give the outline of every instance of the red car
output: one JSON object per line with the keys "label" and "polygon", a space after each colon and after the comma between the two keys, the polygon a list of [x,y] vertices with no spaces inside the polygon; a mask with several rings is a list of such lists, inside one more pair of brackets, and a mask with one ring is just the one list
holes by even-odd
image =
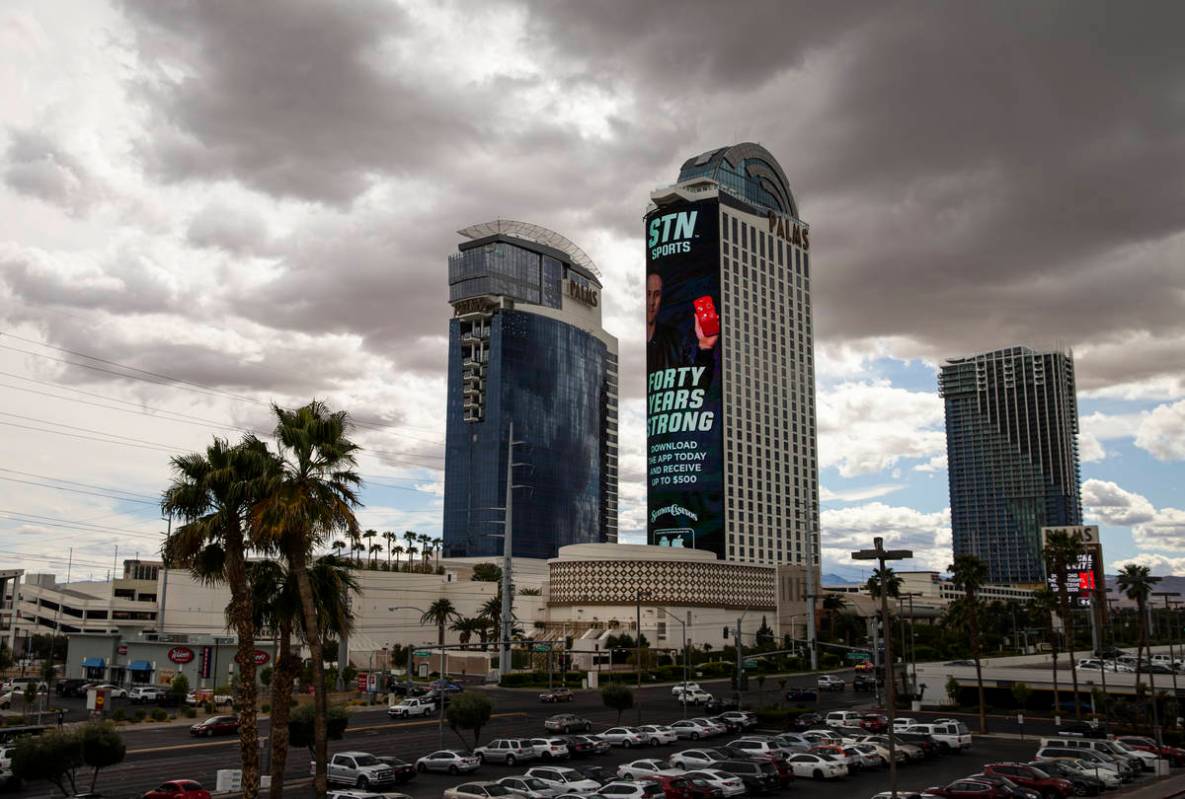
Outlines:
{"label": "red car", "polygon": [[794,775],[784,756],[774,754],[770,754],[759,759],[766,761],[773,765],[778,775],[779,784],[781,788],[786,788],[794,778]]}
{"label": "red car", "polygon": [[924,792],[949,799],[1010,799],[1011,795],[1002,787],[989,782],[966,778],[952,782],[944,787],[930,787]]}
{"label": "red car", "polygon": [[664,799],[719,799],[723,795],[721,791],[702,780],[689,780],[682,776],[656,775],[648,775],[638,781],[655,783],[662,788]]}
{"label": "red car", "polygon": [[1022,787],[1035,791],[1047,799],[1058,797],[1064,798],[1073,795],[1074,785],[1068,780],[1049,776],[1026,764],[1011,762],[987,764],[982,771],[987,776],[1005,777]]}
{"label": "red car", "polygon": [[888,728],[888,719],[885,715],[872,713],[864,715],[859,723],[860,727],[874,734],[879,734],[885,732]]}
{"label": "red car", "polygon": [[145,793],[141,799],[210,799],[210,793],[202,787],[200,783],[190,780],[172,780],[164,783],[158,787]]}
{"label": "red car", "polygon": [[1130,748],[1155,754],[1159,757],[1169,760],[1174,767],[1185,765],[1185,749],[1171,746],[1160,746],[1151,738],[1139,736],[1120,736],[1115,739]]}
{"label": "red car", "polygon": [[217,735],[228,735],[237,733],[240,726],[237,716],[229,715],[213,716],[190,726],[189,731],[192,736],[199,737],[211,737]]}

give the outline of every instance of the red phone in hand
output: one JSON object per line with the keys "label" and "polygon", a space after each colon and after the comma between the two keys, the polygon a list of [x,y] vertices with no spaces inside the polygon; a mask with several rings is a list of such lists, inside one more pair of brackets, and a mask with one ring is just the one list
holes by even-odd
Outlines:
{"label": "red phone in hand", "polygon": [[693,300],[695,315],[699,322],[701,331],[705,337],[717,336],[720,332],[719,317],[717,313],[711,296],[705,295]]}

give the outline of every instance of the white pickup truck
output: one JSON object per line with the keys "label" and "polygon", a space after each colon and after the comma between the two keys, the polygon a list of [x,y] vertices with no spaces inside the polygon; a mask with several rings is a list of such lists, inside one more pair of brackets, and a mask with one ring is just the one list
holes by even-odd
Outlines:
{"label": "white pickup truck", "polygon": [[436,710],[436,704],[432,699],[424,697],[408,697],[396,704],[390,705],[387,712],[388,716],[394,718],[406,718],[432,715]]}
{"label": "white pickup truck", "polygon": [[[385,785],[394,782],[394,774],[391,768],[377,759],[374,755],[364,752],[350,751],[334,754],[327,765],[327,778],[329,783],[355,787],[362,791],[368,791],[373,786]],[[315,761],[310,761],[310,774],[315,774]]]}

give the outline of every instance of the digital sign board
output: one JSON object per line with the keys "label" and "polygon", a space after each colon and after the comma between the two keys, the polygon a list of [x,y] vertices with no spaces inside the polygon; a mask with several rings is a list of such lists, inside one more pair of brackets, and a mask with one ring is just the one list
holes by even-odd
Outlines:
{"label": "digital sign board", "polygon": [[[1042,527],[1041,532],[1043,550],[1050,534],[1057,532],[1065,532],[1078,539],[1082,546],[1082,550],[1075,563],[1069,565],[1066,575],[1066,588],[1071,604],[1080,607],[1090,607],[1094,592],[1105,589],[1103,572],[1101,543],[1097,525],[1078,525],[1059,527]],[[1059,590],[1057,576],[1050,573],[1047,577],[1049,589],[1055,592]]]}
{"label": "digital sign board", "polygon": [[647,266],[646,295],[647,343],[647,540],[652,545],[710,550],[725,557],[723,518],[723,474],[724,470],[720,267],[718,202],[714,200],[682,202],[653,210],[646,218]]}

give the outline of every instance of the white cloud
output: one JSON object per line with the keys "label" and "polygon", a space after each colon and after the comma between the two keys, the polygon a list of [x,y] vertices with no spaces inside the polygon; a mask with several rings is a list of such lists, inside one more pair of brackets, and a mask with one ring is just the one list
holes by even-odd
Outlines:
{"label": "white cloud", "polygon": [[820,467],[837,466],[842,477],[851,477],[890,469],[902,460],[938,456],[945,450],[945,434],[943,430],[943,404],[936,392],[915,392],[893,386],[886,380],[871,382],[846,382],[832,388],[821,390],[818,401],[818,418]]}
{"label": "white cloud", "polygon": [[855,507],[824,510],[820,515],[821,536],[825,570],[834,566],[853,566],[850,552],[871,546],[874,537],[883,537],[886,548],[911,549],[915,558],[898,563],[895,568],[901,569],[945,570],[952,557],[952,544],[949,509],[928,514],[905,506],[891,506],[875,502]]}
{"label": "white cloud", "polygon": [[834,491],[825,486],[820,486],[820,501],[842,501],[851,502],[877,498],[901,490],[905,486],[901,484],[882,484],[878,485]]}
{"label": "white cloud", "polygon": [[1108,570],[1118,571],[1128,565],[1139,565],[1149,567],[1153,575],[1166,576],[1185,574],[1185,557],[1171,557],[1158,554],[1144,554],[1136,557],[1117,560],[1108,565]]}
{"label": "white cloud", "polygon": [[1143,417],[1135,434],[1135,445],[1149,452],[1158,459],[1164,461],[1185,459],[1185,399],[1170,405],[1166,404],[1159,406]]}
{"label": "white cloud", "polygon": [[926,473],[930,473],[947,470],[948,466],[948,458],[945,453],[930,458],[926,463],[920,464],[914,467],[914,471]]}
{"label": "white cloud", "polygon": [[1156,549],[1175,550],[1185,550],[1185,510],[1169,507],[1157,508],[1144,496],[1124,489],[1112,482],[1093,479],[1084,482],[1082,489],[1083,503],[1088,515],[1096,518],[1104,524],[1131,527],[1134,542],[1139,546]]}
{"label": "white cloud", "polygon": [[1080,432],[1079,437],[1079,455],[1081,463],[1086,463],[1102,461],[1106,458],[1106,451],[1099,439],[1094,434],[1086,432]]}

